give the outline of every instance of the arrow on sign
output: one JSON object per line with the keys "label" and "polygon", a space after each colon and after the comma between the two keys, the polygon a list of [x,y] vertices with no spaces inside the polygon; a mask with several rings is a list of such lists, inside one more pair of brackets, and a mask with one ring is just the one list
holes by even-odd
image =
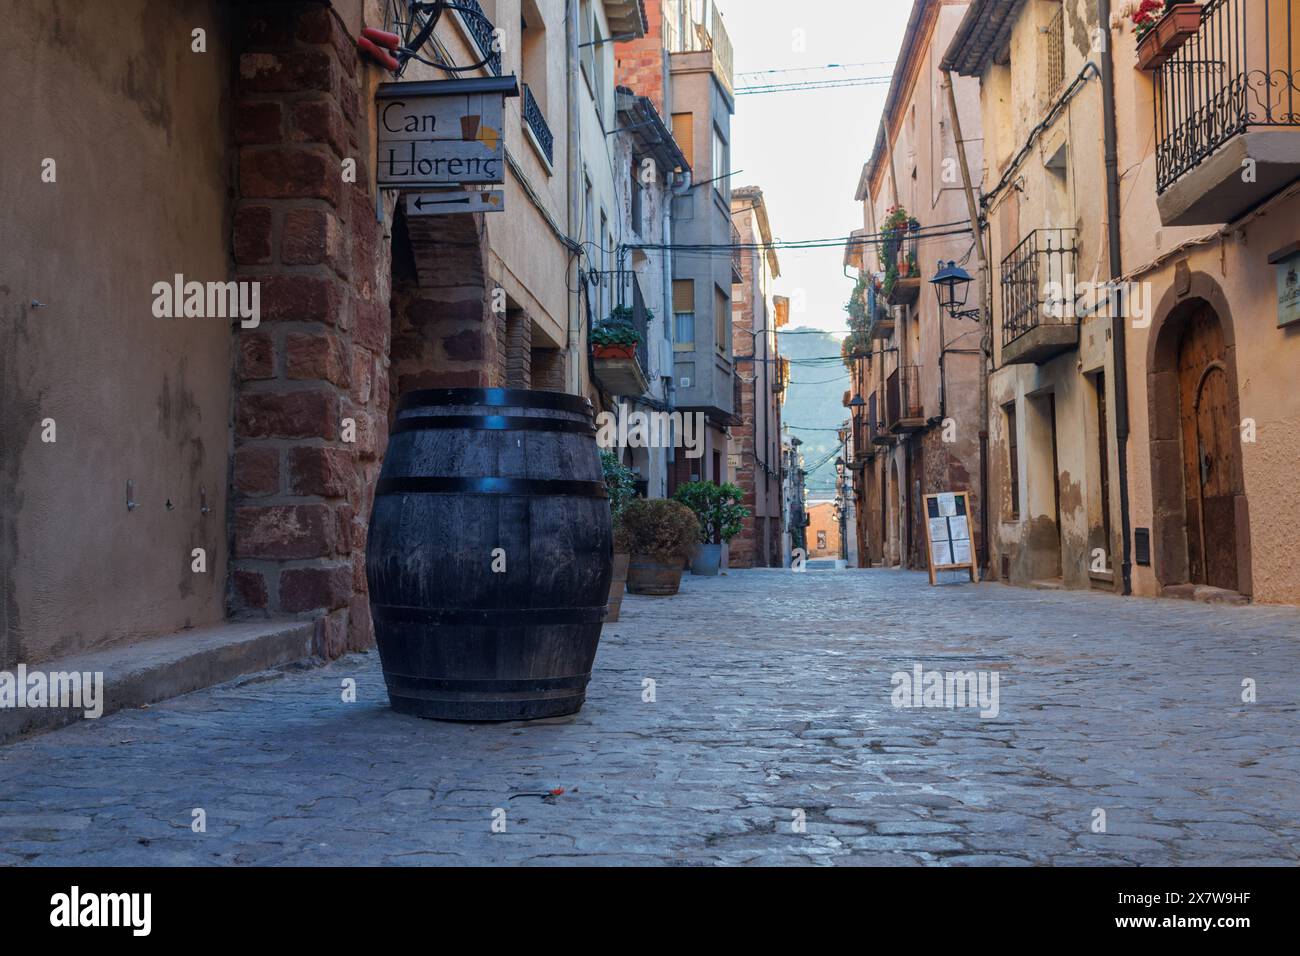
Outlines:
{"label": "arrow on sign", "polygon": [[504,212],[504,190],[479,191],[469,192],[450,190],[446,191],[407,194],[407,215],[425,216],[471,212]]}

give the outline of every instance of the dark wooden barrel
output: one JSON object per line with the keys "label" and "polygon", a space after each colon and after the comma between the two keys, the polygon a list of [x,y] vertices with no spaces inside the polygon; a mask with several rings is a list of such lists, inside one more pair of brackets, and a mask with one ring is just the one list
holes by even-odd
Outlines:
{"label": "dark wooden barrel", "polygon": [[426,718],[463,721],[525,720],[575,713],[582,707],[600,635],[612,576],[612,521],[596,442],[592,407],[586,399],[561,393],[496,389],[458,389],[414,392],[401,398],[376,493],[367,546],[367,578],[377,643],[393,709]]}

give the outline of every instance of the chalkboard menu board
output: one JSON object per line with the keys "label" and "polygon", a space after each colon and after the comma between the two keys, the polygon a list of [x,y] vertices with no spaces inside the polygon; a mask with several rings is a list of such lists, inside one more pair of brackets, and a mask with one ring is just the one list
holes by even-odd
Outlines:
{"label": "chalkboard menu board", "polygon": [[978,583],[978,573],[972,535],[972,514],[968,492],[948,492],[925,496],[926,537],[930,582],[937,585],[936,573],[940,571],[967,570],[973,583]]}

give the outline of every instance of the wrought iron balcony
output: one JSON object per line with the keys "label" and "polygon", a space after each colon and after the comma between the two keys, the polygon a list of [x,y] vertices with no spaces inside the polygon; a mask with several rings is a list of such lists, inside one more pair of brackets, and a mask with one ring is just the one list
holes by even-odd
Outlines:
{"label": "wrought iron balcony", "polygon": [[478,0],[456,0],[456,5],[468,9],[472,14],[467,14],[456,11],[466,29],[473,38],[483,57],[491,56],[486,66],[492,74],[500,76],[502,71],[502,63],[500,52],[494,49],[496,39],[491,21],[482,8]]}
{"label": "wrought iron balcony", "polygon": [[546,121],[545,117],[536,100],[529,85],[525,83],[522,87],[522,112],[523,118],[534,137],[541,151],[549,164],[553,164],[554,135]]}
{"label": "wrought iron balcony", "polygon": [[869,443],[875,446],[893,444],[894,436],[888,431],[882,418],[878,393],[874,392],[868,397],[868,406],[867,427]]}
{"label": "wrought iron balcony", "polygon": [[1041,364],[1063,352],[1078,348],[1078,318],[1073,295],[1077,254],[1075,229],[1035,230],[1001,263],[1002,308],[1002,364]]}
{"label": "wrought iron balcony", "polygon": [[888,377],[886,385],[886,424],[889,430],[895,433],[913,432],[922,429],[925,425],[925,413],[920,391],[920,367],[915,365],[897,367]]}
{"label": "wrought iron balcony", "polygon": [[[1295,60],[1300,44],[1300,0],[1207,0],[1202,7],[1200,29],[1155,71],[1156,174],[1161,218],[1165,225],[1192,225],[1232,221],[1300,175],[1300,64]],[[1254,167],[1253,179],[1242,176],[1245,167]]]}
{"label": "wrought iron balcony", "polygon": [[743,282],[743,273],[744,251],[741,247],[742,237],[737,227],[733,224],[731,228],[732,255],[731,260],[733,282],[738,283]]}

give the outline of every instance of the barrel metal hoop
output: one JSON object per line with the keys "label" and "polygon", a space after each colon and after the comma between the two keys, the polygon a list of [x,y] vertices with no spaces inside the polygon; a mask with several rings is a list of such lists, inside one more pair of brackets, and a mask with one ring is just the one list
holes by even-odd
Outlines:
{"label": "barrel metal hoop", "polygon": [[377,621],[387,623],[409,623],[439,626],[494,627],[595,624],[602,623],[607,613],[607,607],[470,609],[440,608],[424,608],[377,605],[371,609]]}
{"label": "barrel metal hoop", "polygon": [[558,392],[535,391],[515,389],[436,389],[415,391],[400,397],[397,408],[398,412],[420,407],[457,406],[478,407],[513,407],[562,411],[589,416],[593,416],[593,409],[589,400],[584,397]]}
{"label": "barrel metal hoop", "polygon": [[[492,701],[502,694],[520,694],[554,692],[582,693],[589,684],[590,675],[582,675],[517,679],[458,679],[415,676],[384,671],[385,679],[404,696],[417,696],[427,699],[438,700],[435,696],[413,695],[413,691],[438,692],[450,692],[471,695],[486,695],[487,701]],[[448,702],[473,703],[472,698],[450,698]]]}
{"label": "barrel metal hoop", "polygon": [[376,494],[381,496],[403,494],[451,494],[543,497],[558,496],[593,498],[608,498],[608,488],[604,482],[594,481],[554,480],[494,477],[459,478],[450,477],[408,476],[383,479],[378,483]]}
{"label": "barrel metal hoop", "polygon": [[548,418],[531,418],[493,415],[489,416],[420,416],[408,418],[399,418],[393,430],[393,434],[427,430],[451,429],[500,432],[528,431],[595,435],[595,428],[591,422]]}

